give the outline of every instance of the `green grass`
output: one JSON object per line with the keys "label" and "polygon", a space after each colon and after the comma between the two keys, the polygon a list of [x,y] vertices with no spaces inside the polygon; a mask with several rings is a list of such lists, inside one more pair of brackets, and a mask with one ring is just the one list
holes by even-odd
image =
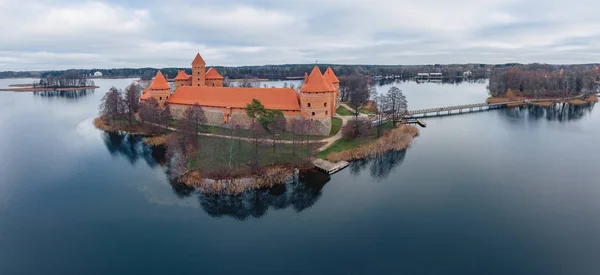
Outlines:
{"label": "green grass", "polygon": [[333,118],[332,119],[332,125],[330,133],[330,136],[334,136],[335,135],[339,132],[342,126],[343,120],[339,118],[335,117]]}
{"label": "green grass", "polygon": [[[253,159],[253,155],[255,148],[251,142],[240,140],[233,140],[221,138],[209,137],[199,137],[200,147],[199,151],[196,156],[190,164],[190,168],[208,172],[230,169],[240,170],[249,169],[248,163]],[[299,145],[285,144],[275,144],[275,151],[272,145],[259,145],[258,149],[259,163],[262,166],[275,165],[298,165],[305,163],[307,152],[318,149],[322,144]],[[231,166],[229,161],[230,156],[231,151]]]}
{"label": "green grass", "polygon": [[370,137],[359,138],[352,140],[341,139],[332,144],[329,148],[318,153],[316,157],[325,159],[329,154],[343,151],[355,148],[361,145],[369,143],[373,141],[374,137],[370,136]]}
{"label": "green grass", "polygon": [[355,114],[343,106],[339,106],[336,110],[336,113],[341,116],[352,116]]}

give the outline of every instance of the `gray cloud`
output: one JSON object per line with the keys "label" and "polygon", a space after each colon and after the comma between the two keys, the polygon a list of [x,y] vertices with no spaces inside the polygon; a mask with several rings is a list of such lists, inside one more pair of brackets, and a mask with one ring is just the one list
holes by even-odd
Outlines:
{"label": "gray cloud", "polygon": [[26,1],[0,0],[0,21],[3,37],[0,41],[0,70],[36,70],[78,68],[149,67],[188,67],[196,51],[200,50],[209,65],[249,65],[322,62],[348,64],[396,64],[537,62],[554,63],[585,63],[600,62],[600,20],[596,13],[600,6],[598,1],[457,0],[453,1],[430,0],[412,1],[371,0],[329,1],[324,0],[288,1],[260,0],[256,1],[130,0],[125,1],[107,0],[78,1],[72,0],[30,0]]}

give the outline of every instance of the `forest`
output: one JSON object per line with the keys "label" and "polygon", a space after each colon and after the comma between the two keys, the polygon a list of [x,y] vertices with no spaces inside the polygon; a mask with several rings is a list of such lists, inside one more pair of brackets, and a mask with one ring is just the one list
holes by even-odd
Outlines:
{"label": "forest", "polygon": [[495,68],[491,71],[488,88],[491,96],[496,97],[504,97],[509,89],[524,96],[537,98],[542,97],[564,97],[575,96],[581,94],[592,94],[598,92],[598,85],[600,82],[600,70],[598,66],[590,65],[568,65],[564,66],[541,64],[531,64],[527,65],[520,65],[508,67],[501,67]]}
{"label": "forest", "polygon": [[[469,64],[451,64],[445,65],[441,64],[421,65],[351,65],[329,64],[317,64],[323,72],[328,66],[332,67],[338,76],[342,76],[354,74],[362,74],[370,76],[401,78],[411,78],[422,72],[427,73],[438,72],[447,77],[462,77],[464,72],[470,72],[473,78],[482,78],[487,77],[487,70],[495,66],[505,66],[503,65]],[[26,71],[20,72],[10,71],[0,72],[0,78],[36,78],[57,77],[70,73],[77,73],[83,75],[93,75],[94,72],[98,71],[102,73],[104,78],[140,78],[144,80],[152,79],[159,69],[166,75],[173,77],[177,75],[178,70],[184,70],[191,75],[191,68],[187,68],[124,68],[102,69],[78,69],[62,70],[40,71]],[[282,65],[244,66],[225,67],[227,66],[215,66],[219,73],[225,77],[231,79],[253,78],[270,79],[302,78],[305,72],[310,72],[315,64],[286,64]]]}

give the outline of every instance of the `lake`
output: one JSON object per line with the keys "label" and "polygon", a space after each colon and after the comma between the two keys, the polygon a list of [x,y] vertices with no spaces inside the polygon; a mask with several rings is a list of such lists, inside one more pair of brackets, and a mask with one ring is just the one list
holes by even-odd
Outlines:
{"label": "lake", "polygon": [[[429,119],[411,148],[405,152],[389,153],[376,159],[353,162],[350,167],[330,177],[319,173],[309,173],[299,182],[236,196],[208,196],[169,181],[161,164],[162,153],[143,145],[138,138],[100,132],[91,125],[101,98],[112,85],[123,89],[132,79],[100,79],[95,81],[101,88],[89,93],[70,92],[46,94],[0,92],[0,274],[367,274],[600,274],[600,182],[599,178],[600,112],[594,106],[548,110],[537,108],[506,109]],[[397,84],[406,94],[410,110],[482,102],[487,98],[486,83],[446,84],[403,82]],[[0,79],[0,89],[15,83],[31,83],[28,79]],[[377,88],[386,91],[392,85],[388,84]],[[268,84],[282,86],[282,81]]]}

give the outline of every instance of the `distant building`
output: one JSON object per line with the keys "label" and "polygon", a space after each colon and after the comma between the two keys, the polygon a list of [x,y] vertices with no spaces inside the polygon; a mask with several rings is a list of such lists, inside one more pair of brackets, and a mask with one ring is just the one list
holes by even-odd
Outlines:
{"label": "distant building", "polygon": [[463,78],[468,78],[472,77],[472,72],[470,71],[466,71],[464,72],[463,73]]}
{"label": "distant building", "polygon": [[159,104],[168,103],[175,118],[181,118],[186,108],[197,103],[203,109],[207,120],[207,124],[219,126],[232,120],[241,127],[248,128],[251,122],[245,111],[245,107],[254,99],[258,100],[268,109],[282,111],[287,121],[303,118],[315,122],[315,134],[328,135],[331,128],[331,119],[334,115],[338,105],[339,87],[339,81],[331,68],[328,68],[323,75],[316,65],[310,74],[305,73],[304,84],[300,89],[299,93],[290,88],[257,88],[223,87],[224,78],[213,68],[205,69],[205,62],[198,53],[192,63],[192,75],[188,75],[183,71],[179,71],[174,80],[174,92],[171,94],[171,87],[161,72],[159,71],[149,87],[144,90],[140,100],[156,99]]}
{"label": "distant building", "polygon": [[103,75],[100,71],[96,71],[93,75],[93,77],[102,77]]}

